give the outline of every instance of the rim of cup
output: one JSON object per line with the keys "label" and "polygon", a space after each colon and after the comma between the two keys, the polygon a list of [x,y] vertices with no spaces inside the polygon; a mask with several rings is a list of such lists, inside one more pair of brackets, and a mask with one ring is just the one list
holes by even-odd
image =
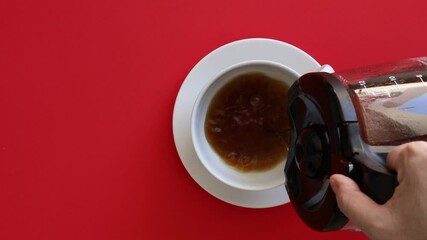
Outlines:
{"label": "rim of cup", "polygon": [[284,169],[286,158],[278,164],[270,169],[261,171],[253,171],[243,172],[226,163],[215,151],[211,146],[206,137],[204,128],[206,116],[210,103],[212,99],[220,89],[237,76],[246,73],[257,72],[261,72],[276,79],[283,81],[290,87],[300,76],[296,71],[282,64],[276,62],[265,60],[251,60],[235,64],[223,70],[202,89],[198,96],[192,111],[191,118],[191,136],[194,148],[199,159],[206,169],[215,177],[223,183],[238,189],[256,191],[270,189],[281,185],[285,183]]}

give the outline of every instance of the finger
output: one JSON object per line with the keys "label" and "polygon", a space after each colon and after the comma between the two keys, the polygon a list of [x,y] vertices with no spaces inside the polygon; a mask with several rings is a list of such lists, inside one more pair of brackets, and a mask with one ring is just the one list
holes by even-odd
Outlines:
{"label": "finger", "polygon": [[407,146],[407,144],[402,144],[404,145],[400,145],[392,149],[388,154],[386,163],[389,168],[397,172],[400,169],[403,162],[402,159],[406,158],[405,157],[405,149]]}
{"label": "finger", "polygon": [[397,172],[398,182],[401,183],[405,177],[406,173],[413,173],[420,170],[425,168],[427,157],[427,142],[421,141],[418,141],[409,143],[395,147],[388,155],[387,158],[387,166],[391,169]]}
{"label": "finger", "polygon": [[381,206],[376,203],[370,198],[362,192],[360,190],[358,186],[354,181],[347,177],[339,174],[335,174],[330,177],[330,181],[332,188],[336,195],[337,202],[340,209],[353,223],[356,226],[362,230],[362,231],[369,232],[374,228],[374,224],[378,217],[382,215],[381,213],[382,209]]}

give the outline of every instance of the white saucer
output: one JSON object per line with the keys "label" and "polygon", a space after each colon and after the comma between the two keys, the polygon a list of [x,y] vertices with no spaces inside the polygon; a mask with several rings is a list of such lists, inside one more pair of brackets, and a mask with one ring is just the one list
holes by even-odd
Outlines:
{"label": "white saucer", "polygon": [[234,188],[225,184],[217,179],[207,171],[198,158],[196,154],[192,143],[190,121],[193,106],[199,93],[206,84],[224,69],[239,62],[251,60],[267,60],[277,62],[290,67],[301,75],[309,72],[316,71],[320,68],[320,64],[310,56],[301,50],[293,46],[283,42],[270,39],[255,38],[236,41],[225,45],[213,51],[196,64],[190,72],[183,83],[177,96],[174,108],[173,119],[173,131],[176,148],[183,164],[194,180],[204,189],[212,195],[219,199],[231,204],[243,207],[254,208],[264,208],[278,206],[289,202],[289,198],[283,185],[277,187],[272,189],[259,191],[250,191]]}

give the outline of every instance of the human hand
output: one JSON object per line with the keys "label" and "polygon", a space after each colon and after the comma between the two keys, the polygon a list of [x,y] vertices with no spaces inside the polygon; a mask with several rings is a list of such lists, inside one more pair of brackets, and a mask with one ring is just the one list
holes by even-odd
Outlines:
{"label": "human hand", "polygon": [[401,145],[393,149],[388,155],[387,162],[387,166],[396,172],[399,185],[397,186],[393,195],[385,204],[379,205],[361,191],[356,183],[348,177],[337,174],[330,176],[330,184],[336,195],[338,205],[340,209],[350,220],[355,226],[361,230],[369,237],[373,239],[380,240],[385,239],[389,240],[398,239],[427,239],[427,142],[418,141]]}

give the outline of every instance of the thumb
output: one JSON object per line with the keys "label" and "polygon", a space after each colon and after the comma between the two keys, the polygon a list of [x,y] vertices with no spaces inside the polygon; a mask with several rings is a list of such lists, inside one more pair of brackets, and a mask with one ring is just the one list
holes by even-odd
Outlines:
{"label": "thumb", "polygon": [[370,198],[362,192],[360,190],[357,184],[351,179],[343,175],[335,174],[330,177],[330,183],[332,188],[335,193],[338,205],[340,209],[352,222],[355,226],[359,228],[363,231],[367,233],[371,232],[373,230],[374,224],[378,217],[382,215],[380,212],[382,210],[381,206],[376,203]]}

